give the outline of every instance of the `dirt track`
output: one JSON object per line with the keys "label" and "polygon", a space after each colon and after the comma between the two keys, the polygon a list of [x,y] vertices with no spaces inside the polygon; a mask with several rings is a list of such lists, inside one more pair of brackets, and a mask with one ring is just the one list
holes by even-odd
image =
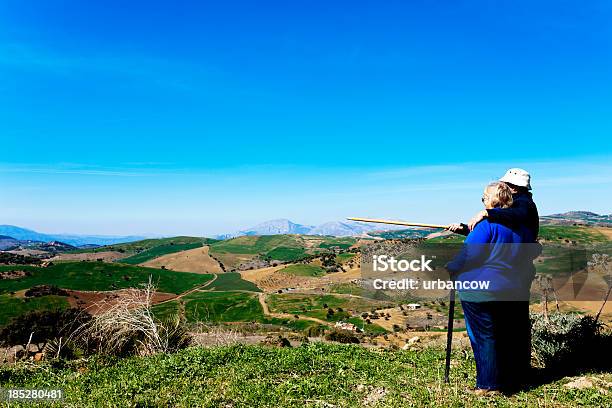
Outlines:
{"label": "dirt track", "polygon": [[[290,314],[282,313],[274,313],[270,311],[268,306],[266,302],[266,294],[261,292],[258,296],[259,303],[261,304],[264,314],[268,316],[279,318],[295,319],[294,315]],[[306,316],[300,315],[299,319],[313,321],[323,325],[330,325],[330,323],[317,318]]]}

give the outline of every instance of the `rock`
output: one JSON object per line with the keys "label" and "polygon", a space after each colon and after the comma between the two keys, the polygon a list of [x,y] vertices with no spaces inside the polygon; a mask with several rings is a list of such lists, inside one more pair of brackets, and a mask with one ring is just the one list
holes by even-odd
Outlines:
{"label": "rock", "polygon": [[27,347],[27,352],[30,353],[37,353],[39,352],[39,348],[37,344],[28,344]]}
{"label": "rock", "polygon": [[370,390],[368,394],[362,402],[362,406],[370,406],[377,405],[384,400],[387,394],[387,390],[384,388],[378,387]]}
{"label": "rock", "polygon": [[575,380],[568,383],[563,386],[567,388],[578,389],[582,389],[589,388],[593,387],[593,383],[588,379],[585,377],[579,377],[575,379]]}
{"label": "rock", "polygon": [[265,339],[260,342],[260,344],[265,345],[280,347],[291,347],[289,340],[281,336],[276,336],[268,335]]}
{"label": "rock", "polygon": [[42,361],[44,357],[44,354],[41,352],[39,352],[35,354],[33,358],[35,362],[36,361]]}
{"label": "rock", "polygon": [[411,338],[410,338],[407,343],[409,345],[413,345],[420,342],[421,341],[419,336],[415,336]]}
{"label": "rock", "polygon": [[7,357],[7,362],[12,363],[21,358],[25,355],[25,348],[21,345],[17,345],[8,349]]}

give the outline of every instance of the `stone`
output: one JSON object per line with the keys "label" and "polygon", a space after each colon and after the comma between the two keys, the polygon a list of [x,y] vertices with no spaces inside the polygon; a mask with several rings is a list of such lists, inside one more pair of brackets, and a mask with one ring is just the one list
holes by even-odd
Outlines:
{"label": "stone", "polygon": [[39,348],[37,344],[28,344],[27,347],[27,352],[30,353],[35,353],[39,352]]}
{"label": "stone", "polygon": [[421,341],[419,336],[414,336],[408,340],[407,344],[412,345],[416,344],[414,343],[419,343]]}

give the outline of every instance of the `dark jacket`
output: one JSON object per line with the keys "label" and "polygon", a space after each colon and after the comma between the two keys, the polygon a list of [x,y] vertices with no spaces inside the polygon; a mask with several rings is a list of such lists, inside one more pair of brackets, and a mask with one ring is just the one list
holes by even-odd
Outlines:
{"label": "dark jacket", "polygon": [[509,208],[498,208],[488,209],[488,220],[493,223],[498,223],[506,226],[512,229],[518,229],[524,226],[530,231],[531,235],[530,242],[536,242],[539,230],[539,217],[537,207],[533,200],[531,192],[519,193],[513,195],[513,205]]}

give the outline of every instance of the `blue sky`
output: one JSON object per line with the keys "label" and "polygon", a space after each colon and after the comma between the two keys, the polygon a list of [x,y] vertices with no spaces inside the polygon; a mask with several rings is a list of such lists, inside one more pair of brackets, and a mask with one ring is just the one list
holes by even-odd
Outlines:
{"label": "blue sky", "polygon": [[436,222],[464,220],[480,208],[480,188],[512,166],[522,166],[533,172],[536,199],[543,213],[580,209],[611,213],[612,155],[612,6],[610,2],[446,1],[330,2],[223,2],[5,1],[0,4],[0,223],[16,224],[48,232],[123,234],[184,234],[207,235],[235,230],[272,218],[286,217],[301,223],[315,224],[352,215],[389,217]]}

